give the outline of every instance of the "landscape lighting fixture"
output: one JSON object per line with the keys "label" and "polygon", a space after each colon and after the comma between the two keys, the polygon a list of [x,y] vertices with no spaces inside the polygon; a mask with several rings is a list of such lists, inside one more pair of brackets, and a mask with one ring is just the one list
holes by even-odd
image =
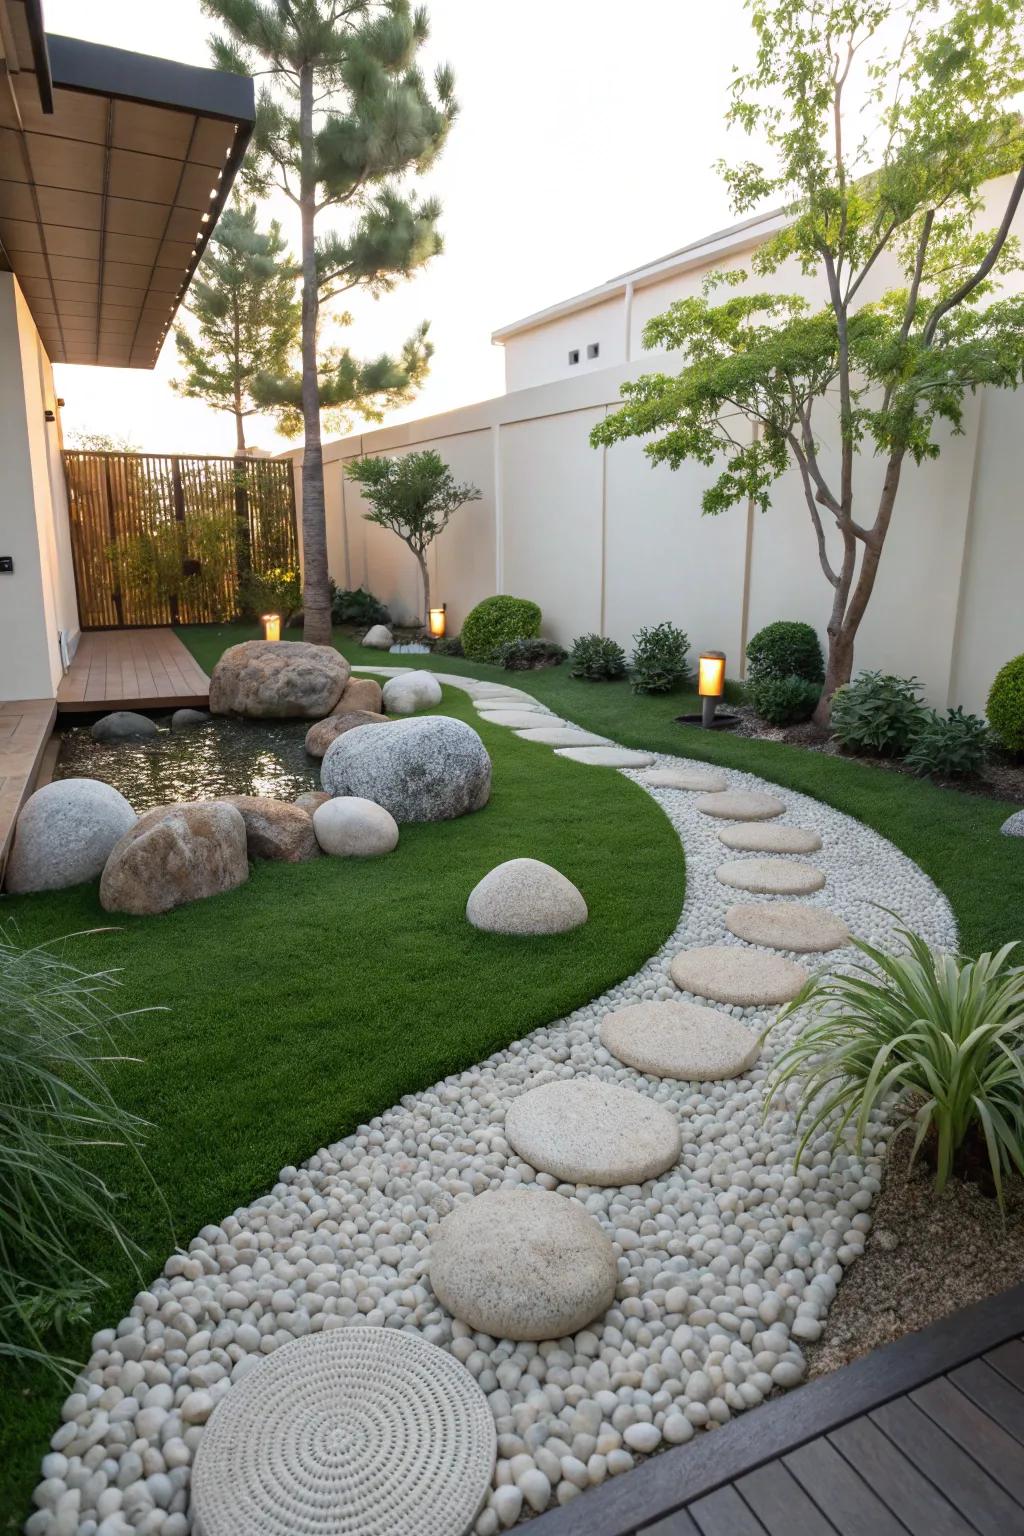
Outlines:
{"label": "landscape lighting fixture", "polygon": [[261,618],[264,630],[264,640],[274,642],[281,640],[281,618],[279,614],[265,614]]}
{"label": "landscape lighting fixture", "polygon": [[446,604],[437,607],[433,607],[428,610],[428,632],[431,638],[438,639],[444,637],[446,630]]}
{"label": "landscape lighting fixture", "polygon": [[704,728],[712,728],[717,701],[723,696],[725,679],[725,654],[719,651],[709,651],[700,655],[698,669],[698,693],[702,700],[702,713],[701,722]]}

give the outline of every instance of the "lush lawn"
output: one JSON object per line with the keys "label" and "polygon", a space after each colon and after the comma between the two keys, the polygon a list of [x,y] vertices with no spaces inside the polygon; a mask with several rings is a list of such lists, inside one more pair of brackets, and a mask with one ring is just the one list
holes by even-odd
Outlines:
{"label": "lush lawn", "polygon": [[[300,866],[256,863],[247,886],[155,919],[122,919],[116,931],[68,943],[68,955],[87,968],[122,967],[124,1007],[168,1006],[127,1026],[119,1046],[142,1060],[115,1073],[120,1102],[153,1122],[145,1153],[170,1215],[139,1173],[113,1154],[102,1164],[114,1188],[125,1191],[124,1220],[151,1257],[145,1279],[157,1273],[170,1249],[270,1187],[282,1165],[295,1164],[409,1093],[464,1067],[588,999],[638,967],[671,932],[681,907],[685,877],[678,839],[655,802],[621,776],[571,763],[500,728],[479,725],[494,762],[493,800],[482,812],[449,823],[405,827],[395,855],[368,862],[324,859]],[[591,908],[589,924],[567,936],[523,942],[478,933],[463,920],[466,897],[475,882],[501,859],[528,854],[554,863],[581,888]],[[0,1524],[20,1525],[48,1437],[58,1423],[63,1391],[46,1373],[8,1369],[0,1375]],[[2,901],[0,913],[29,943],[109,924],[94,887]],[[111,1325],[126,1312],[139,1283],[117,1254],[89,1253],[112,1286],[94,1316],[93,1327]],[[207,667],[238,632],[197,631],[189,639]],[[449,688],[440,711],[477,721],[467,696]],[[88,1330],[67,1341],[69,1353],[88,1354]]]}
{"label": "lush lawn", "polygon": [[[964,949],[974,954],[1012,939],[1024,940],[1024,843],[1001,835],[998,828],[1016,806],[935,786],[849,759],[826,756],[799,748],[679,727],[672,716],[697,709],[699,701],[686,694],[658,697],[633,695],[627,683],[592,683],[572,679],[567,666],[517,674],[452,658],[397,655],[384,658],[389,664],[436,665],[436,669],[504,681],[527,690],[577,724],[609,736],[624,745],[686,755],[761,775],[803,792],[858,818],[890,839],[921,866],[945,892],[955,912]],[[194,629],[180,632],[203,666],[211,664],[231,635],[239,639],[250,631]],[[337,645],[355,664],[381,665],[381,654],[339,637]]]}

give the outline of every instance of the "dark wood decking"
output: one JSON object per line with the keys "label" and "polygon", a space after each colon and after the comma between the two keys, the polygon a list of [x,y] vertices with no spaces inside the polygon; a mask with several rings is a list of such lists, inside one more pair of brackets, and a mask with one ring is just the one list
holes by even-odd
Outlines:
{"label": "dark wood decking", "polygon": [[766,1404],[587,1493],[529,1524],[532,1536],[1022,1536],[1024,1528],[1024,1284],[960,1312]]}
{"label": "dark wood decking", "polygon": [[82,634],[73,662],[58,691],[57,705],[61,713],[94,712],[99,710],[204,707],[208,704],[209,679],[177,636],[168,628],[91,631]]}

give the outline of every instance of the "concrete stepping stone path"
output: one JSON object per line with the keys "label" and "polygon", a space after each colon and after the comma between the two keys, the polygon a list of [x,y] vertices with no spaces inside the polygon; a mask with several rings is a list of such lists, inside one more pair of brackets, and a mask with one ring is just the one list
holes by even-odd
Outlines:
{"label": "concrete stepping stone path", "polygon": [[607,738],[582,730],[571,727],[541,727],[517,730],[513,733],[521,739],[556,748],[561,747],[607,746],[613,745]]}
{"label": "concrete stepping stone path", "polygon": [[781,901],[762,904],[738,904],[730,907],[725,916],[726,926],[732,934],[753,944],[766,945],[780,950],[797,953],[819,953],[841,948],[849,943],[851,935],[847,923],[823,907]]}
{"label": "concrete stepping stone path", "polygon": [[726,790],[728,781],[725,775],[717,772],[682,766],[667,768],[653,768],[642,775],[641,782],[650,787],[679,789],[685,791],[698,791],[706,793],[715,793]]}
{"label": "concrete stepping stone path", "polygon": [[549,1191],[498,1189],[459,1202],[441,1223],[430,1249],[429,1278],[435,1294],[448,1311],[471,1328],[497,1339],[530,1340],[559,1339],[573,1334],[608,1309],[614,1297],[618,1276],[615,1249],[604,1228],[578,1204]]}
{"label": "concrete stepping stone path", "polygon": [[803,861],[766,858],[751,858],[728,861],[717,868],[716,877],[721,883],[742,890],[764,894],[782,894],[795,895],[810,894],[822,888],[826,882],[826,877],[820,869]]}
{"label": "concrete stepping stone path", "polygon": [[505,1135],[516,1152],[532,1167],[553,1175],[563,1182],[601,1187],[641,1184],[658,1175],[677,1162],[682,1145],[679,1118],[643,1094],[595,1079],[576,1077],[531,1089],[512,1102],[505,1117]]}
{"label": "concrete stepping stone path", "polygon": [[644,768],[654,761],[653,754],[611,745],[556,749],[556,754],[581,763],[610,768]]}
{"label": "concrete stepping stone path", "polygon": [[538,711],[530,711],[517,708],[492,712],[479,710],[480,719],[494,725],[515,729],[529,729],[543,726],[552,727],[566,727],[567,722],[549,713]]}
{"label": "concrete stepping stone path", "polygon": [[821,837],[814,830],[771,822],[741,824],[723,828],[716,835],[724,846],[736,850],[765,853],[787,853],[798,854],[816,851],[822,847]]}
{"label": "concrete stepping stone path", "polygon": [[718,1010],[679,1001],[665,1000],[636,1003],[605,1015],[600,1032],[601,1044],[619,1060],[645,1074],[696,1082],[706,1082],[741,1076],[755,1063],[761,1050],[757,1033]]}
{"label": "concrete stepping stone path", "polygon": [[705,815],[741,821],[769,820],[780,815],[785,811],[784,802],[766,793],[737,790],[726,790],[704,796],[696,802],[696,809]]}
{"label": "concrete stepping stone path", "polygon": [[799,965],[780,956],[730,945],[699,947],[682,951],[673,958],[670,967],[671,979],[680,990],[721,1003],[742,1007],[776,1006],[792,1000],[808,980],[808,973]]}

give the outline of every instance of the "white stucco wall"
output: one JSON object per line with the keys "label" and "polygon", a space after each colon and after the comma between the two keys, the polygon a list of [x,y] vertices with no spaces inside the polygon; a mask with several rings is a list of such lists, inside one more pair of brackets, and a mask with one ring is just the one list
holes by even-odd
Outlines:
{"label": "white stucco wall", "polygon": [[[14,557],[14,574],[0,574],[0,699],[54,698],[62,673],[58,634],[64,630],[72,653],[79,635],[57,405],[50,364],[15,278],[0,272],[0,459],[4,470],[0,493],[0,554]],[[44,419],[48,409],[58,418],[52,423]]]}
{"label": "white stucco wall", "polygon": [[[614,299],[579,311],[513,337],[505,344],[505,384],[509,392],[559,379],[602,370],[625,360],[626,318],[621,300]],[[587,358],[587,347],[594,344],[600,346],[597,359]],[[569,357],[572,351],[579,351],[579,363],[570,364]]]}

